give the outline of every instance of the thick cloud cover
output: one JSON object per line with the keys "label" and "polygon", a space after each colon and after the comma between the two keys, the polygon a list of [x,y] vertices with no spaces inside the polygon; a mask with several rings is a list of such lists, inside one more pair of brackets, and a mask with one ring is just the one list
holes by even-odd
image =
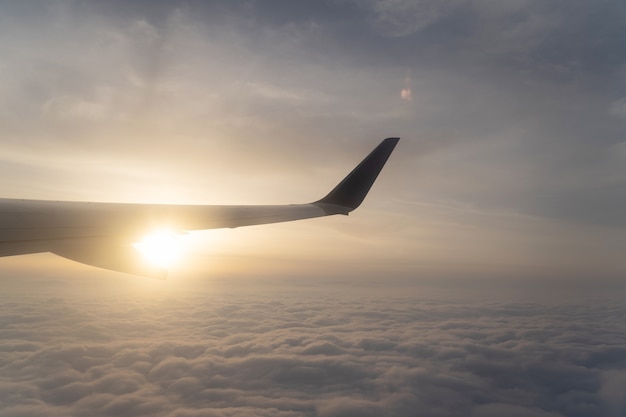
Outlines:
{"label": "thick cloud cover", "polygon": [[488,301],[423,295],[348,294],[345,289],[299,291],[266,287],[263,291],[226,291],[207,288],[192,293],[125,294],[121,291],[68,297],[48,295],[4,295],[0,300],[0,414],[7,417],[28,416],[290,416],[348,417],[353,416],[552,416],[620,416],[626,414],[626,334],[624,302],[534,303],[518,301]]}

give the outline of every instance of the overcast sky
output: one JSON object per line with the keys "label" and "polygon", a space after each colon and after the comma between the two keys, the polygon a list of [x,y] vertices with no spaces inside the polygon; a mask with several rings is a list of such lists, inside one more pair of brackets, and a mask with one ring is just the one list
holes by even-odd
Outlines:
{"label": "overcast sky", "polygon": [[[625,258],[626,114],[626,9],[620,1],[423,1],[381,0],[355,1],[77,1],[3,2],[0,17],[0,126],[0,188],[4,197],[135,202],[249,204],[307,202],[323,195],[384,137],[399,136],[403,139],[364,205],[351,218],[325,219],[215,236],[223,237],[218,252],[231,256],[262,257],[263,269],[271,273],[287,259],[329,271],[387,271],[406,277],[437,275],[524,275],[614,279],[626,270]],[[193,249],[208,257],[217,250],[206,243],[214,237],[204,233]],[[219,272],[233,268],[223,260]]]}
{"label": "overcast sky", "polygon": [[364,204],[351,215],[245,228],[192,233],[185,238],[186,255],[163,282],[96,269],[47,254],[0,258],[0,412],[1,416],[324,417],[378,416],[573,417],[626,415],[626,336],[624,303],[626,248],[626,8],[621,0],[362,0],[292,1],[60,0],[37,1],[0,0],[0,196],[9,198],[197,204],[274,204],[311,202],[323,196],[384,138],[394,136],[402,138]]}
{"label": "overcast sky", "polygon": [[342,259],[410,276],[430,268],[451,275],[457,271],[520,274],[569,274],[614,276],[624,272],[626,159],[625,6],[619,1],[342,1],[322,2],[79,1],[3,2],[0,17],[1,84],[0,186],[5,197],[177,203],[285,203],[310,201],[325,193],[384,136],[402,136],[402,140],[371,195],[352,219],[322,220],[241,233],[243,240],[255,242],[249,249],[233,244],[222,250],[234,255],[254,255],[259,245],[271,260],[283,255],[314,263]]}

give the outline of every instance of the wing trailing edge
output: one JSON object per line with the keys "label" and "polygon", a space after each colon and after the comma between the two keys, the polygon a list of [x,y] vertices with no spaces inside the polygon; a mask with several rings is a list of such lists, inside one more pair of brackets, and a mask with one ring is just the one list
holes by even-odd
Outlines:
{"label": "wing trailing edge", "polygon": [[166,269],[152,265],[144,259],[137,249],[127,242],[112,239],[84,238],[57,242],[51,250],[52,253],[77,262],[105,269],[157,279],[166,279],[168,273]]}

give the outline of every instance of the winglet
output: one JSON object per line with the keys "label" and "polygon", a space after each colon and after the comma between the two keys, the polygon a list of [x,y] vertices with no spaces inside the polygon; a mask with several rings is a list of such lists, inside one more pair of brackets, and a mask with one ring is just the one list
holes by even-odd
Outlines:
{"label": "winglet", "polygon": [[346,209],[341,211],[344,215],[357,208],[362,202],[394,149],[400,138],[387,138],[380,143],[373,151],[324,198],[313,203],[317,205],[328,205],[339,206]]}

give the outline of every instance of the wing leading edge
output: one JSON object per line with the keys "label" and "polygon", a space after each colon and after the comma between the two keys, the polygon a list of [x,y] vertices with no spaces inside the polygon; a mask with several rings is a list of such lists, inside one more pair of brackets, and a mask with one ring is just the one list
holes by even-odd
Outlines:
{"label": "wing leading edge", "polygon": [[400,138],[386,138],[324,198],[308,204],[215,206],[199,205],[167,205],[65,202],[29,200],[0,199],[0,257],[41,252],[50,252],[89,265],[131,274],[160,278],[164,278],[167,273],[164,269],[148,265],[132,244],[153,230],[164,227],[181,232],[186,231],[237,227],[282,222],[340,214],[347,215],[361,204],[398,142]]}

